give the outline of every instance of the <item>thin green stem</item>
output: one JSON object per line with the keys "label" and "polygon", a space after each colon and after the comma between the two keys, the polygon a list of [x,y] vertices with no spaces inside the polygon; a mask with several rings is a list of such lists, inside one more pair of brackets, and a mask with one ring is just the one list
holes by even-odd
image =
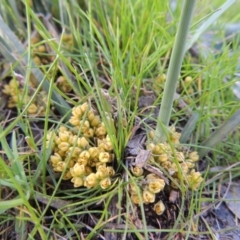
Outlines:
{"label": "thin green stem", "polygon": [[158,121],[154,141],[156,142],[160,141],[161,142],[166,142],[166,137],[164,127],[168,127],[170,119],[172,108],[174,98],[174,94],[176,90],[177,83],[179,76],[180,72],[185,51],[186,43],[189,31],[191,21],[196,0],[190,0],[192,1],[185,0],[182,11],[174,45],[167,74],[167,77],[164,89],[162,102],[158,118]]}

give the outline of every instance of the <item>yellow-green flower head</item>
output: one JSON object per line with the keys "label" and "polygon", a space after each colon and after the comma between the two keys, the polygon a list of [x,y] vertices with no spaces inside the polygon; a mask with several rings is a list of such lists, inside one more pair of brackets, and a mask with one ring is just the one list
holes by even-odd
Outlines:
{"label": "yellow-green flower head", "polygon": [[142,202],[141,201],[138,194],[134,193],[132,194],[131,195],[131,199],[133,203],[138,205]]}
{"label": "yellow-green flower head", "polygon": [[62,161],[60,163],[59,161],[53,169],[55,172],[63,172],[67,166],[67,163]]}
{"label": "yellow-green flower head", "polygon": [[177,172],[178,172],[178,167],[176,163],[172,162],[170,167],[168,168],[170,169],[166,169],[170,174],[171,175],[172,175]]}
{"label": "yellow-green flower head", "polygon": [[153,203],[155,200],[155,193],[150,192],[150,191],[145,189],[145,191],[144,189],[142,194],[143,200],[143,202],[146,204]]}
{"label": "yellow-green flower head", "polygon": [[107,169],[108,175],[109,177],[113,177],[115,174],[115,169],[114,171],[113,167],[108,166]]}
{"label": "yellow-green flower head", "polygon": [[71,145],[67,142],[62,142],[58,144],[58,148],[62,151],[64,152],[68,151]]}
{"label": "yellow-green flower head", "polygon": [[90,124],[92,127],[96,127],[99,126],[100,122],[100,117],[99,116],[95,116],[94,119],[93,118],[90,122]]}
{"label": "yellow-green flower head", "polygon": [[142,191],[138,185],[133,183],[130,183],[129,185],[130,189],[130,193],[133,194],[137,194],[138,192],[141,193]]}
{"label": "yellow-green flower head", "polygon": [[81,164],[85,165],[86,166],[88,164],[90,156],[89,152],[86,150],[85,150],[81,152],[79,158],[77,160],[78,163]]}
{"label": "yellow-green flower head", "polygon": [[[75,164],[76,163],[75,159],[71,159],[68,163],[68,168],[72,168]],[[68,161],[67,158],[66,161]]]}
{"label": "yellow-green flower head", "polygon": [[28,107],[27,112],[30,114],[36,114],[38,111],[38,106],[37,108],[36,104],[33,103]]}
{"label": "yellow-green flower head", "polygon": [[59,133],[62,132],[68,131],[68,130],[65,126],[61,125],[59,128]]}
{"label": "yellow-green flower head", "polygon": [[81,125],[80,124],[80,120],[75,116],[71,116],[71,117],[69,121],[72,125],[77,126]]}
{"label": "yellow-green flower head", "polygon": [[110,185],[111,187],[111,180],[108,176],[107,178],[105,178],[100,181],[100,185],[102,189],[107,189]]}
{"label": "yellow-green flower head", "polygon": [[74,158],[80,157],[79,156],[82,151],[79,147],[70,147],[67,152],[67,156],[70,156]]}
{"label": "yellow-green flower head", "polygon": [[69,170],[68,171],[67,170],[63,176],[63,180],[68,180],[72,178],[72,176]]}
{"label": "yellow-green flower head", "polygon": [[111,162],[111,157],[110,153],[106,152],[100,152],[99,157],[99,161],[103,163]]}
{"label": "yellow-green flower head", "polygon": [[187,163],[186,162],[182,162],[181,164],[180,162],[180,167],[182,171],[182,172],[184,175],[188,173],[189,169]]}
{"label": "yellow-green flower head", "polygon": [[104,178],[108,177],[108,170],[106,166],[105,165],[101,165],[99,166],[98,166],[97,170],[96,175],[98,179],[104,179]]}
{"label": "yellow-green flower head", "polygon": [[93,111],[94,110],[89,110],[87,114],[87,118],[89,122],[93,121],[95,117],[95,115]]}
{"label": "yellow-green flower head", "polygon": [[165,162],[169,159],[168,154],[164,153],[165,154],[162,154],[156,157],[157,162],[161,163],[161,164]]}
{"label": "yellow-green flower head", "polygon": [[190,152],[188,155],[188,158],[193,162],[197,162],[199,160],[199,156],[197,152],[196,151],[192,151],[194,152]]}
{"label": "yellow-green flower head", "polygon": [[191,160],[186,160],[186,163],[189,169],[193,168],[195,165]]}
{"label": "yellow-green flower head", "polygon": [[107,133],[104,123],[102,123],[96,128],[95,133],[96,137],[101,138],[105,136],[106,136]]}
{"label": "yellow-green flower head", "polygon": [[72,117],[75,117],[73,118],[78,119],[79,122],[80,120],[81,119],[83,115],[83,111],[82,111],[80,106],[77,106],[73,108],[72,111]]}
{"label": "yellow-green flower head", "polygon": [[98,158],[100,153],[99,149],[96,147],[91,147],[88,149],[89,155],[90,153],[90,158],[93,159]]}
{"label": "yellow-green flower head", "polygon": [[78,137],[77,143],[78,147],[83,148],[83,149],[87,147],[89,144],[89,143],[85,137],[80,137],[79,139]]}
{"label": "yellow-green flower head", "polygon": [[84,185],[84,180],[80,177],[73,177],[71,180],[72,184],[73,182],[74,184],[75,189],[76,187],[80,187]]}
{"label": "yellow-green flower head", "polygon": [[90,173],[86,178],[84,183],[84,187],[85,186],[88,188],[92,188],[98,185],[98,182],[97,177],[95,173]]}
{"label": "yellow-green flower head", "polygon": [[69,139],[72,134],[68,131],[63,131],[65,132],[59,132],[59,137],[62,142],[68,142]]}
{"label": "yellow-green flower head", "polygon": [[75,163],[75,164],[71,169],[70,167],[70,172],[73,177],[81,177],[85,175],[85,165],[79,164],[80,163]]}
{"label": "yellow-green flower head", "polygon": [[50,157],[50,161],[52,165],[57,165],[58,162],[62,161],[62,158],[59,154],[55,152],[53,156],[52,154]]}
{"label": "yellow-green flower head", "polygon": [[132,168],[131,167],[131,171],[135,177],[136,175],[137,177],[142,176],[144,171],[142,170],[144,169],[137,166],[136,166]]}
{"label": "yellow-green flower head", "polygon": [[188,184],[191,190],[197,190],[202,182],[203,180],[203,179],[200,172],[195,172],[195,170],[192,170],[187,177],[188,181]]}
{"label": "yellow-green flower head", "polygon": [[82,133],[83,131],[83,133],[89,130],[90,126],[90,124],[88,120],[81,120],[80,123],[80,128]]}
{"label": "yellow-green flower head", "polygon": [[156,174],[152,173],[148,174],[146,177],[147,181],[156,180],[154,179],[159,179],[159,178]]}
{"label": "yellow-green flower head", "polygon": [[185,160],[185,156],[184,156],[183,152],[176,152],[176,158],[178,161],[179,162],[183,162]]}
{"label": "yellow-green flower head", "polygon": [[171,167],[172,163],[172,162],[168,160],[169,161],[166,161],[162,163],[161,162],[161,166],[165,169],[169,169]]}
{"label": "yellow-green flower head", "polygon": [[89,109],[89,107],[88,103],[84,102],[86,103],[84,103],[81,105],[80,106],[81,111],[84,113]]}
{"label": "yellow-green flower head", "polygon": [[91,128],[89,128],[89,129],[83,132],[84,137],[88,138],[92,138],[94,135],[94,130]]}
{"label": "yellow-green flower head", "polygon": [[157,215],[159,215],[163,214],[163,213],[165,210],[165,206],[162,201],[158,201],[154,206],[154,211],[155,211]]}
{"label": "yellow-green flower head", "polygon": [[163,190],[164,186],[165,188],[165,184],[164,180],[159,178],[160,179],[151,179],[148,184],[148,190],[153,193],[158,193]]}

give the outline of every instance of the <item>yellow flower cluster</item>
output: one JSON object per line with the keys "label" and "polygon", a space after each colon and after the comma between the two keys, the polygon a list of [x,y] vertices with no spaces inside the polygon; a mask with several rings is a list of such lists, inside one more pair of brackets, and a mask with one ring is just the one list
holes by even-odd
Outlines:
{"label": "yellow flower cluster", "polygon": [[[197,190],[203,180],[201,173],[195,171],[194,167],[199,158],[199,157],[196,151],[186,153],[180,150],[176,146],[176,148],[168,143],[160,143],[156,144],[152,143],[148,143],[148,149],[152,151],[152,156],[149,162],[158,163],[163,168],[172,176],[174,180],[170,182],[173,188],[179,188],[177,187],[181,180],[179,179],[183,179],[184,183],[192,190]],[[181,134],[176,132],[175,128],[171,128],[170,141],[174,144],[179,144],[179,139]]]}
{"label": "yellow flower cluster", "polygon": [[131,198],[132,202],[136,204],[140,204],[141,202],[140,196],[142,199],[143,203],[147,204],[156,202],[155,201],[155,198],[156,194],[163,190],[165,186],[165,181],[158,176],[154,174],[150,173],[151,174],[147,174],[145,178],[142,180],[140,184],[136,185],[132,183],[131,185],[130,183],[130,188]]}
{"label": "yellow flower cluster", "polygon": [[69,121],[74,127],[73,131],[63,126],[59,128],[58,133],[49,132],[47,136],[47,146],[51,146],[54,153],[50,157],[50,162],[55,172],[65,172],[63,179],[71,179],[75,187],[84,186],[88,188],[99,186],[103,189],[108,188],[111,184],[111,178],[114,176],[115,172],[112,166],[109,166],[114,159],[113,148],[112,144],[105,127],[99,116],[95,114],[88,104],[85,103],[72,109],[72,116]]}
{"label": "yellow flower cluster", "polygon": [[[37,35],[31,38],[31,45],[33,48],[32,53],[33,51],[33,60],[37,66],[41,66],[42,71],[49,64],[54,61],[54,55],[50,54],[49,47],[46,43],[41,43],[42,39],[38,33]],[[11,79],[9,83],[4,86],[3,93],[9,97],[8,102],[8,108],[12,108],[16,107],[19,102],[22,101],[23,107],[29,102],[31,94],[30,93],[23,95],[24,90],[17,80]],[[44,115],[45,113],[45,107],[47,98],[47,94],[42,90],[38,95],[38,99],[41,99],[41,101],[37,100],[32,103],[27,110],[29,114]],[[62,91],[66,93],[71,92],[72,88],[67,81],[65,77],[61,75],[60,70],[57,74],[58,78],[56,80],[56,86]],[[64,34],[62,38],[63,42],[68,46],[73,45],[73,36],[69,34]],[[30,79],[30,85],[33,90],[37,87],[33,79]]]}
{"label": "yellow flower cluster", "polygon": [[[32,37],[31,42],[32,47],[33,45],[33,59],[36,65],[41,66],[43,69],[44,65],[48,66],[47,65],[54,61],[55,56],[52,54],[50,54],[49,47],[44,43],[40,43],[42,39],[41,38],[39,35],[35,35],[37,36]],[[71,87],[64,76],[61,75],[57,78],[56,83],[57,87],[62,91],[66,93],[70,92],[72,89]],[[70,46],[73,46],[73,35],[69,34],[64,34],[62,38],[63,44],[70,48]]]}
{"label": "yellow flower cluster", "polygon": [[[9,83],[5,85],[2,91],[5,94],[9,97],[8,102],[8,106],[9,108],[13,108],[17,106],[17,104],[21,101],[23,108],[30,101],[31,97],[28,95],[24,94],[24,90],[22,86],[20,86],[19,81],[18,81],[15,79],[11,79]],[[38,99],[41,99],[41,104],[39,101],[35,100],[34,100],[28,108],[27,110],[28,114],[44,115],[45,111],[45,109],[44,105],[46,105],[47,101],[47,96],[46,92],[42,91],[40,91],[39,94]]]}

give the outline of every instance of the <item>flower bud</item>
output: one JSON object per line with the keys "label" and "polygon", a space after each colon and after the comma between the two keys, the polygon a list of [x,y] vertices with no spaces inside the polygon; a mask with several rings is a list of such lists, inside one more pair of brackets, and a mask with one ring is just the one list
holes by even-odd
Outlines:
{"label": "flower bud", "polygon": [[110,178],[105,178],[100,181],[100,185],[102,189],[106,189],[111,185],[111,181]]}
{"label": "flower bud", "polygon": [[107,167],[107,170],[109,177],[113,177],[115,174],[115,169],[114,171],[113,167]]}
{"label": "flower bud", "polygon": [[142,202],[141,201],[139,197],[139,195],[134,193],[134,194],[131,195],[131,199],[133,203],[138,205]]}
{"label": "flower bud", "polygon": [[89,143],[85,137],[80,137],[82,138],[78,138],[77,145],[82,148],[84,149],[85,148],[89,145]]}
{"label": "flower bud", "polygon": [[96,174],[94,173],[90,173],[86,178],[85,183],[84,181],[84,186],[88,187],[86,188],[91,188],[97,186],[98,183]]}
{"label": "flower bud", "polygon": [[148,149],[151,151],[153,151],[155,147],[155,144],[153,143],[149,143],[148,145]]}
{"label": "flower bud", "polygon": [[74,107],[72,110],[72,114],[75,118],[79,120],[82,116],[83,114],[82,110],[81,110],[80,106],[76,106],[78,107]]}
{"label": "flower bud", "polygon": [[67,166],[66,162],[61,161],[57,163],[56,167],[55,167],[52,169],[56,172],[63,172]]}
{"label": "flower bud", "polygon": [[88,103],[83,103],[83,104],[79,106],[82,112],[85,113],[85,112],[88,108],[88,106],[89,108]]}
{"label": "flower bud", "polygon": [[107,133],[104,123],[101,123],[99,127],[97,129],[96,127],[95,134],[98,138],[99,137],[105,136]]}
{"label": "flower bud", "polygon": [[59,132],[59,137],[62,142],[68,142],[70,136],[70,132],[66,131],[62,132]]}
{"label": "flower bud", "polygon": [[49,131],[46,136],[46,140],[51,141],[49,140],[54,140],[56,137],[56,135],[54,131]]}
{"label": "flower bud", "polygon": [[103,179],[107,177],[108,175],[107,167],[103,165],[100,165],[97,169],[96,175],[98,179]]}
{"label": "flower bud", "polygon": [[79,177],[84,175],[85,173],[85,166],[81,164],[77,163],[75,163],[75,165],[71,168],[70,169],[71,175],[74,177]]}
{"label": "flower bud", "polygon": [[185,160],[185,156],[184,156],[183,152],[176,152],[176,158],[178,161],[179,162],[183,162]]}
{"label": "flower bud", "polygon": [[154,135],[155,135],[154,131],[150,131],[149,133],[149,137],[152,139],[154,139]]}
{"label": "flower bud", "polygon": [[37,108],[36,104],[32,103],[28,108],[27,110],[29,114],[36,114],[38,111],[38,106]]}
{"label": "flower bud", "polygon": [[143,189],[143,196],[142,194],[143,200],[143,201],[145,204],[152,203],[155,201],[155,193],[150,192],[150,191],[145,189],[144,191]]}
{"label": "flower bud", "polygon": [[154,206],[154,211],[155,211],[157,215],[161,215],[165,210],[165,206],[162,201],[158,201]]}
{"label": "flower bud", "polygon": [[83,186],[84,184],[84,182],[82,178],[80,177],[73,177],[71,180],[72,184],[73,182],[74,184],[75,189],[77,187]]}
{"label": "flower bud", "polygon": [[91,147],[88,149],[89,155],[90,153],[90,158],[98,158],[99,157],[99,153],[100,153],[98,148],[96,147]]}
{"label": "flower bud", "polygon": [[197,190],[203,180],[202,176],[201,178],[201,173],[199,172],[195,172],[195,170],[192,170],[188,176],[187,175],[188,183],[188,184],[191,190]]}
{"label": "flower bud", "polygon": [[67,152],[67,156],[70,156],[76,158],[79,156],[82,151],[79,147],[70,147]]}
{"label": "flower bud", "polygon": [[187,172],[188,174],[189,169],[187,163],[186,162],[182,162],[181,164],[180,162],[180,166],[182,171],[181,175],[183,172],[184,176]]}
{"label": "flower bud", "polygon": [[68,171],[67,170],[63,176],[63,180],[68,180],[72,178],[72,176],[69,170]]}
{"label": "flower bud", "polygon": [[91,128],[89,128],[89,129],[83,132],[84,137],[88,138],[92,138],[94,135],[94,130]]}
{"label": "flower bud", "polygon": [[60,142],[62,143],[58,144],[58,147],[60,150],[65,152],[69,150],[70,144],[67,142]]}
{"label": "flower bud", "polygon": [[76,116],[72,116],[69,120],[70,123],[75,126],[79,126],[80,125],[80,121]]}
{"label": "flower bud", "polygon": [[141,168],[137,166],[136,166],[132,168],[131,167],[131,171],[133,175],[138,177],[142,175],[143,175],[143,168]]}
{"label": "flower bud", "polygon": [[107,152],[100,152],[99,157],[99,161],[103,163],[111,162],[111,155]]}
{"label": "flower bud", "polygon": [[194,162],[197,162],[199,160],[199,156],[197,152],[195,151],[191,152],[190,152],[188,156],[188,158]]}
{"label": "flower bud", "polygon": [[189,169],[193,168],[195,165],[191,160],[187,160],[186,163]]}
{"label": "flower bud", "polygon": [[157,162],[162,163],[166,162],[169,158],[167,154],[165,153],[160,155],[157,157]]}
{"label": "flower bud", "polygon": [[58,162],[62,161],[62,160],[61,156],[57,153],[55,151],[54,155],[52,155],[50,156],[50,160],[52,165],[56,165]]}
{"label": "flower bud", "polygon": [[81,132],[85,133],[83,132],[88,131],[89,127],[90,129],[90,125],[89,121],[85,120],[81,120],[80,122],[80,126]]}
{"label": "flower bud", "polygon": [[59,133],[62,132],[68,131],[68,130],[65,126],[61,125],[59,128]]}
{"label": "flower bud", "polygon": [[95,115],[93,111],[91,110],[89,110],[87,114],[87,119],[88,117],[89,122],[93,121],[93,120],[95,117]]}
{"label": "flower bud", "polygon": [[84,165],[85,166],[89,164],[89,159],[81,157],[80,156],[77,160],[77,163],[81,164],[79,165]]}
{"label": "flower bud", "polygon": [[91,120],[90,123],[92,127],[97,127],[100,123],[100,117],[99,116],[95,116],[94,119]]}
{"label": "flower bud", "polygon": [[165,187],[165,183],[164,180],[159,178],[159,179],[150,180],[148,184],[148,190],[153,193],[158,193]]}

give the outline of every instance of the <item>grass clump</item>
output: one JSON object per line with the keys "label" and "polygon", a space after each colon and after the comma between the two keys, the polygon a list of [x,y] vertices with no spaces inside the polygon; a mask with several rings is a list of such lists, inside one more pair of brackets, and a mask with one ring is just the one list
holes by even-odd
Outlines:
{"label": "grass clump", "polygon": [[[212,12],[201,2],[197,3],[192,25],[188,34],[192,12],[183,15],[187,21],[183,26],[184,37],[176,38],[175,33],[180,30],[179,21],[183,1],[177,1],[175,7],[167,2],[131,0],[115,1],[46,1],[23,1],[21,10],[14,1],[4,1],[0,8],[1,16],[0,20],[1,72],[2,99],[0,136],[1,144],[0,186],[3,203],[0,207],[1,215],[1,232],[4,238],[41,239],[59,238],[72,239],[166,239],[182,238],[187,239],[214,236],[212,228],[221,233],[217,226],[206,226],[206,221],[201,217],[206,205],[212,210],[206,213],[209,222],[214,222],[211,213],[217,204],[216,199],[222,198],[218,181],[222,183],[237,180],[239,170],[237,163],[239,148],[238,140],[239,104],[231,89],[237,80],[234,74],[238,57],[237,44],[228,45],[224,42],[220,53],[200,49],[196,52],[193,45],[199,37],[234,1],[228,0],[218,12],[212,4]],[[193,8],[193,2],[182,9]],[[223,39],[220,31],[217,37]],[[182,46],[174,47],[176,42]],[[171,49],[178,49],[177,54]]]}

